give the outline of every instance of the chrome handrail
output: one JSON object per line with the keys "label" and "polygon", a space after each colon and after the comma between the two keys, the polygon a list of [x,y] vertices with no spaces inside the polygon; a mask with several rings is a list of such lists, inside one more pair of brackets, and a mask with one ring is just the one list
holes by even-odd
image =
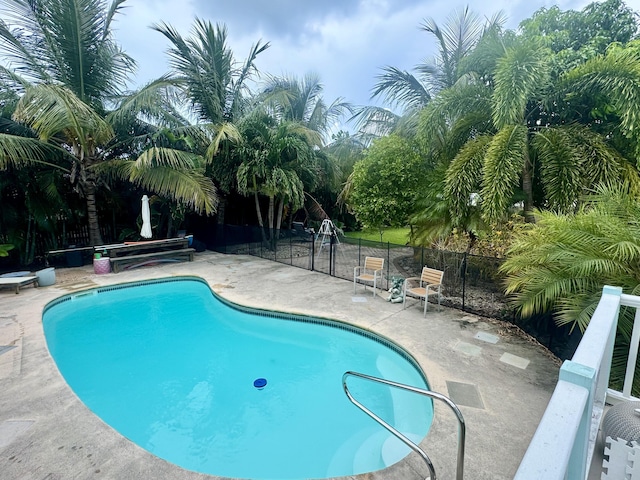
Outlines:
{"label": "chrome handrail", "polygon": [[456,480],[462,480],[464,468],[464,453],[466,432],[466,428],[463,416],[458,407],[447,397],[441,394],[427,390],[356,372],[348,371],[343,374],[342,381],[343,389],[351,402],[389,431],[422,457],[429,469],[430,480],[436,480],[436,474],[432,463],[428,456],[420,447],[355,399],[350,392],[346,383],[347,377],[353,376],[419,394],[442,401],[449,406],[456,416],[458,421],[458,443],[456,476]]}

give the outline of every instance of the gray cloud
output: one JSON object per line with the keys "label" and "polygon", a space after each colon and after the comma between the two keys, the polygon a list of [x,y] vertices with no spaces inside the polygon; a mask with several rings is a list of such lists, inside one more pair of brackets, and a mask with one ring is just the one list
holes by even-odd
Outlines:
{"label": "gray cloud", "polygon": [[268,38],[275,38],[284,37],[295,41],[310,34],[309,26],[319,24],[331,18],[342,18],[356,16],[361,10],[374,6],[379,8],[381,14],[385,14],[389,9],[401,10],[410,5],[422,3],[418,0],[399,0],[391,1],[369,0],[326,0],[316,1],[294,0],[245,0],[238,2],[195,0],[194,7],[204,16],[215,22],[223,22],[234,27],[236,33],[244,35],[257,32],[263,32]]}
{"label": "gray cloud", "polygon": [[[174,0],[130,0],[116,24],[118,41],[138,61],[140,68],[136,81],[141,84],[168,71],[166,55],[167,43],[161,35],[147,28],[152,23],[166,21],[187,37],[195,17],[226,24],[229,32],[229,43],[238,61],[244,60],[251,45],[260,39],[271,42],[271,48],[258,57],[257,66],[264,73],[276,75],[288,74],[300,77],[311,71],[319,73],[325,87],[324,96],[328,103],[339,97],[358,105],[372,104],[369,95],[382,66],[388,65],[410,71],[415,65],[433,57],[436,52],[436,42],[432,36],[418,29],[424,18],[431,17],[442,26],[455,9],[463,8],[468,2],[456,0],[449,2],[430,0],[334,0],[315,1],[295,0],[237,0],[232,2],[217,0],[183,0],[178,9]],[[488,18],[501,9],[508,16],[507,28],[513,28],[541,7],[549,7],[556,3],[563,9],[582,9],[591,0],[546,0],[533,2],[525,0],[494,0],[486,3],[470,5],[471,9]],[[640,0],[626,1],[631,8],[640,9]]]}

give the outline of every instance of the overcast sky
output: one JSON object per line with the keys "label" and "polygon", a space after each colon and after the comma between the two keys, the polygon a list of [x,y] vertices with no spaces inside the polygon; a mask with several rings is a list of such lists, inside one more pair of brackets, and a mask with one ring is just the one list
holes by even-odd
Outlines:
{"label": "overcast sky", "polygon": [[[370,93],[382,66],[390,65],[406,71],[436,54],[436,44],[433,36],[419,29],[425,18],[430,17],[443,26],[451,14],[471,2],[432,0],[288,0],[128,0],[123,11],[113,26],[119,43],[139,64],[135,84],[142,84],[169,71],[166,53],[169,41],[148,26],[164,21],[178,30],[184,38],[189,36],[195,17],[226,24],[231,48],[237,61],[244,61],[252,45],[258,41],[270,42],[271,47],[258,56],[256,64],[259,70],[273,75],[293,75],[301,79],[308,72],[319,73],[324,89],[324,98],[327,104],[340,97],[355,105],[372,105]],[[487,18],[501,10],[507,15],[507,28],[513,28],[539,8],[558,4],[562,10],[580,10],[590,2],[582,0],[541,1],[521,0],[495,0],[472,5],[471,9]],[[626,1],[626,5],[640,11],[640,0]]]}

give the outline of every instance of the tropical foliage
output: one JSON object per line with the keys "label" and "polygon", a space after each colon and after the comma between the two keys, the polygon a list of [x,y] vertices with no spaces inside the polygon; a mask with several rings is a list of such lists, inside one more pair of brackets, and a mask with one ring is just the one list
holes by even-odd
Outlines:
{"label": "tropical foliage", "polygon": [[425,165],[416,145],[397,135],[392,135],[375,141],[367,151],[363,159],[356,163],[350,180],[351,185],[347,200],[348,204],[364,228],[372,229],[376,228],[382,231],[383,227],[402,227],[407,225],[409,217],[413,213],[417,192],[421,191],[422,180],[425,172]]}
{"label": "tropical foliage", "polygon": [[[575,214],[561,214],[544,211],[537,212],[537,222],[515,241],[502,268],[506,276],[506,291],[512,295],[514,305],[525,318],[537,313],[552,311],[556,313],[556,321],[584,331],[600,299],[604,285],[620,286],[626,294],[640,295],[640,198],[621,186],[601,186],[592,194]],[[634,320],[633,313],[623,308],[619,321],[617,348],[619,352],[614,359],[613,373],[622,379]]]}
{"label": "tropical foliage", "polygon": [[[590,58],[557,77],[557,65],[560,60],[538,37],[516,36],[511,33],[495,31],[483,37],[475,50],[466,57],[467,82],[442,91],[421,113],[421,136],[446,168],[442,200],[447,204],[454,226],[466,228],[464,221],[473,217],[472,212],[478,208],[482,219],[488,226],[507,219],[520,201],[527,220],[532,221],[534,207],[566,212],[573,211],[589,188],[601,182],[624,182],[634,192],[638,192],[638,175],[633,161],[635,154],[620,138],[635,138],[636,89],[640,86],[635,48],[611,48],[604,56],[594,52]],[[606,118],[597,118],[599,111],[609,112]]]}
{"label": "tropical foliage", "polygon": [[237,174],[238,186],[241,193],[253,194],[259,223],[263,227],[263,219],[258,195],[262,194],[268,197],[267,225],[272,233],[280,228],[285,203],[290,202],[294,209],[300,208],[304,201],[304,186],[299,175],[301,168],[307,168],[312,157],[312,152],[309,144],[305,142],[304,136],[307,132],[294,123],[286,123],[278,125],[273,121],[269,122],[269,117],[254,116],[242,123],[243,143],[235,152],[243,159]]}
{"label": "tropical foliage", "polygon": [[[440,91],[454,86],[463,75],[462,65],[466,56],[471,53],[484,34],[501,26],[505,20],[501,12],[486,22],[477,14],[466,7],[453,12],[442,27],[432,18],[426,18],[420,26],[422,30],[434,36],[437,41],[438,53],[434,58],[417,65],[414,69],[416,74],[390,66],[383,67],[372,90],[372,98],[380,98],[390,106],[391,110],[378,107],[365,107],[358,110],[355,117],[360,128],[382,136],[394,130],[414,132],[417,115]],[[400,116],[392,112],[398,108],[403,112]]]}
{"label": "tropical foliage", "polygon": [[[0,169],[18,169],[37,164],[60,170],[86,202],[86,213],[92,245],[102,243],[96,203],[96,192],[111,177],[121,178],[141,187],[175,199],[197,211],[210,214],[215,211],[215,188],[204,176],[197,157],[189,152],[162,146],[156,141],[159,127],[175,112],[155,85],[151,85],[125,98],[122,94],[128,75],[135,63],[115,43],[111,34],[111,23],[125,0],[116,0],[109,5],[99,1],[77,0],[25,1],[5,1],[4,17],[12,23],[0,22],[0,46],[7,54],[6,60],[13,68],[3,66],[0,70],[2,85],[19,97],[11,120],[18,125],[7,122],[1,135]],[[116,137],[116,130],[135,132],[124,139]],[[142,113],[148,119],[158,120],[156,126],[140,121]],[[130,145],[126,154],[117,154],[122,142]],[[109,112],[108,105],[117,105],[116,109]],[[126,121],[128,128],[121,128]]]}

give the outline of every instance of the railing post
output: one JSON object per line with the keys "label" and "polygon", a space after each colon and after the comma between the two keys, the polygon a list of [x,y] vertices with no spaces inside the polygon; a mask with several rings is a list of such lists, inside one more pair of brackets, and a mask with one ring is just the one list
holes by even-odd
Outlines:
{"label": "railing post", "polygon": [[629,352],[623,390],[623,397],[631,397],[632,389],[637,361],[638,354],[638,350],[640,343],[640,308],[636,308],[632,333],[632,335],[629,347]]}
{"label": "railing post", "polygon": [[568,465],[566,478],[571,480],[576,479],[582,480],[586,478],[589,466],[587,460],[590,456],[588,451],[589,445],[594,399],[594,395],[596,386],[596,370],[578,363],[567,360],[563,364],[560,370],[559,379],[584,388],[588,391],[588,397],[587,402],[583,411]]}

